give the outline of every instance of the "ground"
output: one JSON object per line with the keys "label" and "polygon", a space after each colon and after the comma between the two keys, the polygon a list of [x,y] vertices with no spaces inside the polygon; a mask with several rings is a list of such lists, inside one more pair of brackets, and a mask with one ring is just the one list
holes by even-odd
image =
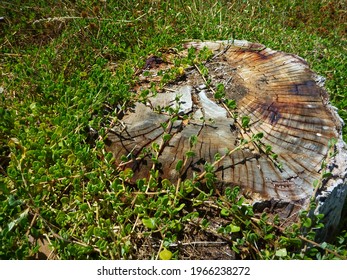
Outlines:
{"label": "ground", "polygon": [[[105,149],[107,129],[117,121],[117,109],[128,105],[134,97],[134,88],[139,84],[138,71],[152,63],[148,58],[155,56],[163,59],[163,53],[180,51],[183,43],[192,40],[243,39],[304,57],[314,71],[327,78],[326,85],[333,105],[338,107],[340,116],[346,121],[346,61],[346,27],[347,9],[345,1],[289,1],[275,0],[260,5],[257,1],[182,1],[178,3],[167,1],[78,1],[37,1],[4,1],[0,2],[0,74],[0,259],[25,259],[37,257],[43,242],[52,251],[51,258],[68,259],[144,259],[158,258],[164,247],[170,251],[173,259],[232,258],[265,259],[346,258],[345,224],[341,224],[341,233],[332,244],[315,244],[311,228],[321,226],[319,220],[310,220],[304,212],[297,227],[283,228],[279,222],[254,213],[237,191],[228,188],[219,194],[187,180],[179,188],[165,181],[159,182],[154,170],[150,181],[138,180],[135,185],[129,184],[132,172],[116,170],[113,157]],[[173,76],[162,76],[168,82]],[[307,234],[302,236],[302,227]]]}

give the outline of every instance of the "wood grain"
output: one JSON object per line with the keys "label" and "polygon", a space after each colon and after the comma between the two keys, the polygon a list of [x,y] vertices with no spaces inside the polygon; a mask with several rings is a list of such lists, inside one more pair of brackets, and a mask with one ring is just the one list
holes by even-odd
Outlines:
{"label": "wood grain", "polygon": [[[338,138],[340,125],[327,105],[328,97],[326,92],[317,82],[318,76],[310,70],[304,59],[294,55],[272,50],[260,44],[253,44],[245,41],[221,42],[187,43],[186,47],[193,47],[200,49],[205,46],[214,51],[215,57],[206,63],[213,86],[219,83],[224,84],[227,99],[234,99],[237,104],[237,112],[240,117],[249,115],[251,126],[246,134],[264,133],[263,143],[272,146],[272,151],[278,155],[277,162],[282,163],[282,168],[278,167],[268,154],[258,150],[256,146],[250,145],[233,153],[218,164],[216,173],[218,182],[226,186],[241,186],[244,191],[252,193],[254,198],[267,199],[273,198],[285,201],[297,201],[310,197],[313,192],[313,180],[320,178],[321,164],[328,152],[328,141],[333,138]],[[180,178],[192,178],[194,172],[198,173],[203,172],[205,163],[214,161],[215,154],[225,155],[227,150],[233,150],[240,142],[245,133],[235,122],[221,102],[213,98],[213,91],[204,86],[205,82],[196,68],[186,72],[185,80],[170,85],[166,90],[151,98],[146,104],[136,103],[134,108],[129,109],[121,120],[122,124],[117,124],[108,134],[109,143],[107,149],[113,153],[117,165],[122,164],[122,168],[132,168],[135,173],[134,180],[149,176],[149,171],[152,167],[151,155],[144,153],[144,149],[149,149],[154,141],[162,146],[157,167],[160,171],[160,177],[169,179],[174,183]],[[173,123],[170,130],[165,132],[162,123],[169,123],[170,116],[157,110],[164,107],[179,108],[178,114],[181,118]],[[191,148],[196,155],[188,160],[189,164],[184,172],[176,172],[175,167],[178,161],[185,159],[185,154]],[[162,136],[168,132],[173,136],[166,144],[162,143]],[[197,145],[190,147],[190,139],[193,135],[197,136]],[[120,160],[122,155],[126,155],[129,161],[126,165]]]}

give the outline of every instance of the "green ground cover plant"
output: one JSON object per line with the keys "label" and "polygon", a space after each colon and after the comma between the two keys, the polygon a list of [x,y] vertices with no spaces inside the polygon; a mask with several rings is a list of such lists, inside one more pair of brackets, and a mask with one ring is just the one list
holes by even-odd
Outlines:
{"label": "green ground cover plant", "polygon": [[[185,249],[194,243],[194,233],[201,232],[216,239],[205,243],[220,242],[230,248],[230,257],[246,259],[343,259],[347,257],[347,222],[342,221],[339,235],[329,243],[316,243],[314,237],[316,229],[324,226],[320,221],[323,217],[307,218],[307,212],[302,213],[300,222],[284,229],[277,219],[271,219],[266,215],[255,215],[251,206],[246,204],[238,188],[217,192],[214,187],[214,163],[208,163],[202,176],[208,181],[204,188],[198,178],[189,178],[175,185],[166,180],[159,182],[155,166],[157,154],[161,147],[153,145],[151,150],[153,165],[149,179],[138,179],[135,185],[128,183],[133,175],[131,170],[117,170],[112,155],[105,150],[105,138],[107,131],[117,120],[117,108],[126,106],[137,98],[132,90],[138,82],[137,71],[143,68],[149,55],[160,56],[171,48],[180,49],[183,42],[190,39],[211,40],[238,38],[261,43],[271,48],[300,55],[307,60],[313,70],[327,78],[326,85],[333,105],[337,107],[343,120],[347,122],[347,37],[347,5],[345,1],[292,1],[276,0],[266,1],[244,0],[218,1],[214,0],[164,1],[94,1],[90,0],[78,1],[12,1],[0,2],[0,259],[23,259],[40,258],[40,247],[47,247],[50,251],[43,257],[62,259],[197,259],[203,256]],[[179,63],[172,74],[163,76],[163,84],[173,79],[182,71]],[[216,87],[216,97],[223,98],[223,88]],[[185,163],[183,158],[175,168],[179,172]],[[216,226],[212,217],[219,217],[220,224]],[[241,124],[247,127],[247,119],[242,119]],[[345,126],[343,133],[346,142],[347,131]],[[178,116],[169,111],[173,119]],[[193,136],[190,145],[196,144]],[[230,108],[235,104],[229,101]]]}

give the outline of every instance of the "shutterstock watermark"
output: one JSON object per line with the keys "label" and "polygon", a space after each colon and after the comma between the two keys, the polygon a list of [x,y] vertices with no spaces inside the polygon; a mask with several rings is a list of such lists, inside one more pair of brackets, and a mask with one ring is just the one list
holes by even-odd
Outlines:
{"label": "shutterstock watermark", "polygon": [[177,268],[164,268],[160,269],[156,268],[153,266],[150,268],[144,268],[140,267],[132,268],[124,268],[120,267],[106,268],[105,266],[101,266],[103,267],[97,269],[97,275],[100,276],[108,276],[112,275],[115,276],[156,276],[160,275],[169,276],[178,276],[182,275],[182,273],[181,269]]}

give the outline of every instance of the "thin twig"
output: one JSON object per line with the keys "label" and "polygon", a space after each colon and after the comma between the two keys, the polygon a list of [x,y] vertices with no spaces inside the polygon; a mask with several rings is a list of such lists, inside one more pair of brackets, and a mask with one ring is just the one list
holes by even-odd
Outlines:
{"label": "thin twig", "polygon": [[170,247],[187,246],[197,246],[195,245],[202,246],[208,246],[222,245],[226,245],[229,243],[225,241],[191,241],[193,242],[179,243],[173,243],[168,246]]}
{"label": "thin twig", "polygon": [[33,25],[34,24],[42,22],[61,21],[79,19],[93,20],[106,21],[112,21],[118,23],[129,23],[137,21],[146,15],[146,13],[141,15],[140,16],[133,20],[117,20],[105,18],[91,17],[73,16],[54,17],[52,17],[44,18],[33,21]]}
{"label": "thin twig", "polygon": [[163,246],[163,240],[161,240],[159,248],[157,252],[156,258],[154,259],[158,260],[159,256]]}

